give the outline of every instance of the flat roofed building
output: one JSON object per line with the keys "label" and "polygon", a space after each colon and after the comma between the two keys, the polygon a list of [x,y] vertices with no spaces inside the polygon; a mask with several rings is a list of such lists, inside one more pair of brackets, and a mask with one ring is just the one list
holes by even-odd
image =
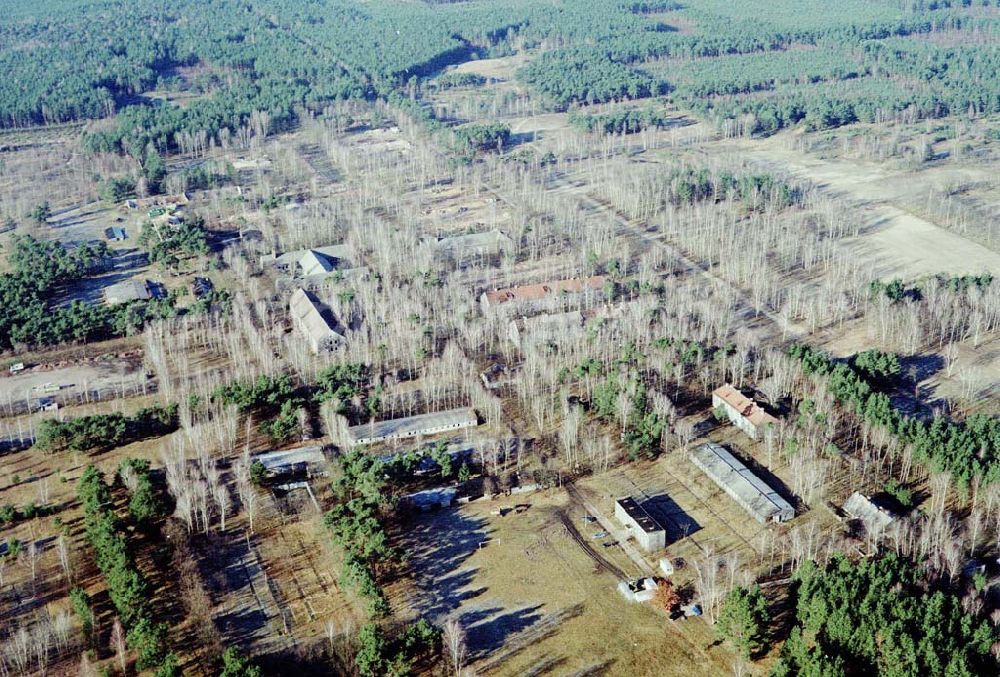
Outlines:
{"label": "flat roofed building", "polygon": [[471,408],[456,409],[370,423],[350,427],[347,432],[351,444],[356,445],[372,444],[377,442],[409,438],[478,426],[479,422],[475,410]]}
{"label": "flat roofed building", "polygon": [[129,279],[109,286],[103,290],[104,302],[112,306],[128,303],[134,301],[151,299],[152,295],[147,281],[143,280]]}
{"label": "flat roofed building", "polygon": [[506,303],[519,302],[528,303],[541,301],[564,294],[580,294],[601,292],[605,282],[605,276],[593,276],[586,278],[575,278],[539,284],[514,287],[484,292],[480,297],[480,301],[483,312],[487,312],[492,308]]}
{"label": "flat roofed building", "polygon": [[639,544],[648,552],[653,552],[665,547],[666,531],[633,497],[624,497],[615,500],[615,515],[619,522],[624,525]]}
{"label": "flat roofed building", "polygon": [[714,390],[712,398],[713,408],[723,408],[731,422],[745,432],[753,439],[758,439],[768,425],[777,425],[778,420],[730,384],[726,384]]}
{"label": "flat roofed building", "polygon": [[883,532],[896,519],[892,513],[874,503],[870,498],[859,492],[854,492],[843,505],[843,511],[849,518],[860,520],[865,526],[869,533]]}
{"label": "flat roofed building", "polygon": [[458,261],[469,258],[494,256],[513,249],[513,241],[506,235],[498,230],[486,231],[488,232],[426,238],[422,243],[431,249],[435,255],[440,256],[450,257]]}
{"label": "flat roofed building", "polygon": [[338,333],[324,315],[318,304],[309,292],[299,289],[292,294],[290,305],[290,313],[295,329],[304,336],[315,354],[333,350],[339,347],[345,338],[342,334]]}
{"label": "flat roofed building", "polygon": [[457,487],[442,487],[415,492],[403,497],[402,502],[415,508],[421,510],[427,510],[447,508],[452,505],[457,494]]}
{"label": "flat roofed building", "polygon": [[699,446],[691,452],[691,460],[731,497],[761,523],[786,521],[792,519],[795,513],[793,506],[753,473],[739,460],[724,447],[713,443],[707,443]]}

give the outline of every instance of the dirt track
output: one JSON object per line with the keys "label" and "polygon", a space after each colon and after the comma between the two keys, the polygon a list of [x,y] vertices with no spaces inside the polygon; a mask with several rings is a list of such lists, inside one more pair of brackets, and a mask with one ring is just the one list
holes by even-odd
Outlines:
{"label": "dirt track", "polygon": [[559,511],[558,515],[560,521],[565,527],[572,538],[587,554],[598,566],[615,575],[620,579],[627,579],[628,575],[605,558],[599,552],[595,550],[583,535],[578,530],[570,517],[564,511]]}

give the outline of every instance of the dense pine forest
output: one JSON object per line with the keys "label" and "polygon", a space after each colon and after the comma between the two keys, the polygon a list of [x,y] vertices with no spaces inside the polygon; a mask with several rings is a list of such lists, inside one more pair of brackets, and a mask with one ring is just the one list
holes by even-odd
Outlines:
{"label": "dense pine forest", "polygon": [[[668,94],[693,110],[719,118],[753,117],[753,131],[764,134],[803,121],[812,128],[831,127],[911,111],[917,117],[1000,110],[1000,85],[992,76],[1000,64],[989,39],[998,28],[995,0],[920,2],[897,0],[840,3],[832,9],[815,2],[774,1],[762,12],[756,2],[623,2],[533,3],[523,0],[430,4],[375,2],[360,5],[340,0],[217,2],[210,6],[189,0],[98,1],[81,4],[50,0],[21,6],[0,20],[0,66],[7,75],[0,84],[0,127],[101,118],[120,113],[116,127],[92,136],[91,148],[132,151],[152,140],[162,150],[175,145],[177,133],[235,131],[256,111],[266,111],[273,130],[289,124],[303,112],[341,99],[415,96],[421,82],[449,64],[540,46],[554,47],[521,71],[520,77],[559,110],[579,104]],[[184,108],[167,105],[149,93],[183,86],[201,94]],[[982,34],[982,43],[950,44],[949,37],[957,28]]]}

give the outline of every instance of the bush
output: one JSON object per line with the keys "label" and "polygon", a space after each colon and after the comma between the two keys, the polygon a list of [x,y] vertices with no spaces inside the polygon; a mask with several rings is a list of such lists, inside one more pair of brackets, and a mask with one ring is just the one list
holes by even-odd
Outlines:
{"label": "bush", "polygon": [[893,353],[889,353],[874,349],[861,352],[854,356],[853,361],[854,366],[863,375],[873,380],[885,383],[890,381],[900,373],[900,365],[898,357]]}
{"label": "bush", "polygon": [[133,179],[126,177],[114,178],[101,181],[98,185],[98,193],[101,199],[114,203],[118,203],[134,194],[136,186]]}
{"label": "bush", "polygon": [[253,664],[249,658],[245,656],[235,647],[228,647],[224,652],[222,656],[223,668],[218,677],[261,677],[263,673],[259,667]]}

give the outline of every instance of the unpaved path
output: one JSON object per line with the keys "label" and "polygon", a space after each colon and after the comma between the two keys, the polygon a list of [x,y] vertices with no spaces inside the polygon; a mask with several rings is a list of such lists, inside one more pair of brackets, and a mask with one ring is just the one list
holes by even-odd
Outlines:
{"label": "unpaved path", "polygon": [[[614,524],[593,504],[585,498],[582,493],[570,482],[563,485],[571,499],[582,506],[586,511],[597,519],[599,525],[614,538],[644,575],[655,575],[654,570],[644,556],[640,554],[636,548],[629,543],[627,530],[618,527]],[[623,572],[616,569],[616,573],[624,578]]]}

